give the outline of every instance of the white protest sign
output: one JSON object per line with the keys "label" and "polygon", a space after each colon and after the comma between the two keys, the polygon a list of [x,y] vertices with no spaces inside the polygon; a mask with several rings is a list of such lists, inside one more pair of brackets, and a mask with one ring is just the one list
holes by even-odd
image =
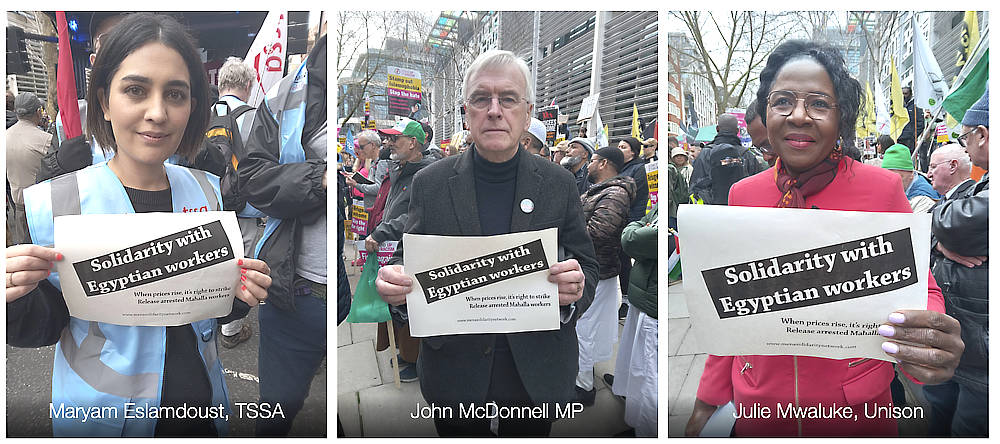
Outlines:
{"label": "white protest sign", "polygon": [[558,329],[560,325],[558,289],[556,284],[548,281],[548,268],[557,261],[557,228],[492,236],[439,236],[403,234],[403,255],[405,272],[413,278],[413,290],[406,296],[411,336],[418,337],[456,334],[501,333]]}
{"label": "white protest sign", "polygon": [[54,247],[66,257],[57,263],[62,291],[71,316],[82,319],[122,325],[141,326],[174,326],[229,314],[238,287],[240,271],[236,261],[244,256],[242,238],[234,212],[205,212],[58,216],[54,222]]}
{"label": "white protest sign", "polygon": [[600,93],[598,93],[587,97],[583,100],[578,118],[576,123],[593,118],[594,114],[597,109],[599,97]]}
{"label": "white protest sign", "polygon": [[285,57],[287,52],[287,13],[283,11],[269,11],[248,52],[243,62],[253,68],[256,73],[256,77],[252,83],[250,96],[247,101],[250,106],[258,107],[265,97],[270,88],[277,84],[282,78],[286,61]]}
{"label": "white protest sign", "polygon": [[706,353],[718,355],[803,355],[838,359],[868,358],[892,361],[880,348],[885,339],[875,331],[897,309],[927,309],[930,223],[930,214],[886,213],[693,205],[679,206],[678,231],[682,245],[683,287],[698,343]]}

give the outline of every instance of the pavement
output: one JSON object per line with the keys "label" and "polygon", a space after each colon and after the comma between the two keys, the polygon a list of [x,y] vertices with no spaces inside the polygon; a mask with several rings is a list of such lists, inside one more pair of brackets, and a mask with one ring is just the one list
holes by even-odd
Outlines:
{"label": "pavement", "polygon": [[[375,352],[376,324],[350,324],[345,322],[337,328],[338,347],[337,412],[347,437],[437,437],[433,419],[414,419],[410,416],[417,404],[427,405],[421,395],[418,381],[403,383],[396,389],[390,359],[395,352],[388,349],[381,352]],[[595,364],[595,387],[597,391],[595,404],[573,418],[560,419],[553,424],[551,437],[610,437],[630,429],[624,422],[624,403],[615,398],[601,376],[606,373],[613,373],[617,347],[616,343],[614,356],[609,360]],[[349,265],[357,253],[353,243],[348,240],[344,251],[351,288],[355,288],[362,268]]]}
{"label": "pavement", "polygon": [[[667,346],[668,354],[668,437],[683,437],[686,424],[693,409],[699,383],[708,354],[698,344],[691,325],[682,283],[669,285],[667,291],[668,323]],[[927,418],[899,419],[900,436],[911,437],[925,437],[927,430]],[[905,377],[901,377],[905,388],[908,405],[923,405],[925,414],[929,414],[930,410],[919,386]]]}
{"label": "pavement", "polygon": [[[49,412],[54,346],[31,349],[15,348],[7,345],[6,352],[7,437],[52,437],[52,426]],[[253,337],[232,349],[223,348],[220,343],[218,349],[225,373],[232,408],[229,437],[254,437],[254,420],[248,409],[240,417],[235,402],[256,402],[259,396],[257,374],[259,340],[258,309],[251,310],[245,320],[253,329]],[[295,419],[289,436],[306,437],[327,437],[327,363],[325,359],[310,386],[310,391],[303,408]]]}

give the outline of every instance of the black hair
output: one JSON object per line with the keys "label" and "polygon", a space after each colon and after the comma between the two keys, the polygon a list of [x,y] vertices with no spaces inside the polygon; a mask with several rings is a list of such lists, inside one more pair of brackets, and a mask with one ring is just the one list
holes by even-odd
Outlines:
{"label": "black hair", "polygon": [[187,66],[190,79],[190,95],[193,105],[185,130],[176,152],[192,161],[204,139],[209,116],[209,94],[208,81],[200,56],[192,39],[183,26],[172,17],[144,12],[130,14],[112,28],[102,40],[102,47],[95,60],[86,97],[89,104],[87,115],[88,136],[94,138],[100,146],[118,152],[111,123],[105,119],[101,104],[108,101],[112,78],[121,66],[122,61],[135,51],[152,42],[158,42],[178,52]]}
{"label": "black hair", "polygon": [[639,157],[641,152],[642,143],[637,139],[633,137],[628,137],[621,140],[625,141],[629,145],[634,157]]}
{"label": "black hair", "polygon": [[884,149],[883,150],[887,149],[896,143],[890,135],[886,135],[882,134],[877,139],[877,144]]}
{"label": "black hair", "polygon": [[427,123],[423,122],[419,122],[422,128],[425,133],[425,139],[424,148],[429,147],[433,142],[433,131],[432,126]]}
{"label": "black hair", "polygon": [[824,68],[833,84],[840,116],[839,129],[840,136],[846,144],[852,143],[855,137],[859,106],[861,101],[862,91],[860,83],[850,75],[846,67],[845,61],[839,50],[825,43],[802,40],[790,40],[778,45],[769,56],[765,66],[760,75],[760,84],[756,95],[757,111],[766,127],[766,117],[767,97],[781,68],[789,62],[802,58],[812,58]]}

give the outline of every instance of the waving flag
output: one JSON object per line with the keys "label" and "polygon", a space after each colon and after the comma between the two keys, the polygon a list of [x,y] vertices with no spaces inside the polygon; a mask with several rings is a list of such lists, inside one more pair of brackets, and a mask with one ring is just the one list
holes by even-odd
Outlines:
{"label": "waving flag", "polygon": [[66,139],[76,137],[82,134],[79,105],[77,98],[77,94],[70,40],[67,23],[64,11],[56,11],[58,38],[57,100]]}
{"label": "waving flag", "polygon": [[875,116],[875,122],[877,134],[890,134],[890,117],[888,109],[889,109],[886,99],[882,92],[883,90],[877,75],[874,80],[875,83],[874,88],[876,92],[874,96]]}
{"label": "waving flag", "polygon": [[948,90],[947,84],[944,80],[941,70],[928,44],[919,29],[915,14],[911,19],[914,38],[913,46],[914,68],[913,93],[915,108],[934,109],[940,106],[945,94]]}
{"label": "waving flag", "polygon": [[273,12],[268,13],[245,58],[244,62],[254,69],[256,73],[256,78],[252,84],[250,98],[246,101],[250,106],[258,107],[271,87],[277,84],[281,80],[285,68],[287,51],[287,13],[283,11]]}
{"label": "waving flag", "polygon": [[633,113],[632,120],[631,137],[638,139],[642,137],[638,115],[637,107],[635,103],[633,103]]}

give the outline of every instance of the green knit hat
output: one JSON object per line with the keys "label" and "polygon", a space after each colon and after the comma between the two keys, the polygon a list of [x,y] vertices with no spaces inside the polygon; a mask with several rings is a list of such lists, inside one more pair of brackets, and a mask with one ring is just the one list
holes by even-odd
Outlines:
{"label": "green knit hat", "polygon": [[881,164],[882,168],[900,170],[913,170],[914,166],[911,157],[910,149],[906,146],[901,144],[894,144],[885,151]]}

